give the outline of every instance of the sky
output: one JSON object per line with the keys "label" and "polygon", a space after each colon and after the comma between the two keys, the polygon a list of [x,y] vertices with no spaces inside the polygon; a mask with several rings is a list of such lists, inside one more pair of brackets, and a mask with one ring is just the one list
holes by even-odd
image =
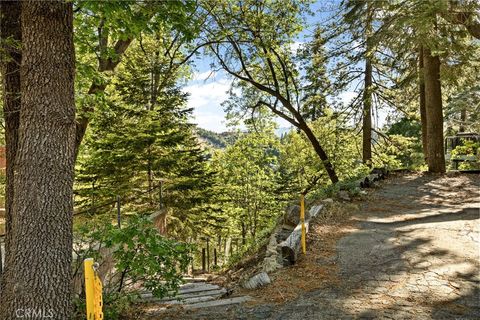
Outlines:
{"label": "sky", "polygon": [[[227,126],[227,122],[225,118],[225,113],[221,104],[228,99],[228,92],[231,81],[223,71],[213,72],[210,66],[212,61],[206,56],[195,61],[195,71],[191,80],[187,82],[184,88],[185,92],[189,93],[188,107],[193,108],[194,121],[199,127],[220,133],[233,128]],[[311,7],[315,14],[307,18],[307,26],[293,46],[293,50],[297,48],[304,42],[307,41],[312,33],[315,24],[328,18],[333,11],[338,1],[319,0]],[[356,94],[352,91],[346,91],[339,95],[339,99],[347,104]],[[276,121],[279,127],[283,129],[292,127],[289,123],[279,117]]]}

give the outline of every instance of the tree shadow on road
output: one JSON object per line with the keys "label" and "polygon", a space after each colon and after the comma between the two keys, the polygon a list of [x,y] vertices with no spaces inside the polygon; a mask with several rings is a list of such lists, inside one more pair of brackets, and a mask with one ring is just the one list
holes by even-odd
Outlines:
{"label": "tree shadow on road", "polygon": [[[365,319],[375,318],[412,319],[480,319],[480,307],[479,272],[480,268],[478,231],[468,230],[480,217],[477,195],[480,189],[480,180],[469,177],[447,181],[443,178],[421,176],[401,182],[383,192],[379,190],[371,203],[367,203],[362,212],[356,216],[360,229],[341,239],[337,245],[340,270],[347,288],[342,299],[344,310],[338,316]],[[461,190],[456,195],[451,191],[460,186]],[[397,208],[405,209],[406,216],[402,216],[402,210],[396,212]],[[387,203],[386,207],[382,207],[382,201]]]}

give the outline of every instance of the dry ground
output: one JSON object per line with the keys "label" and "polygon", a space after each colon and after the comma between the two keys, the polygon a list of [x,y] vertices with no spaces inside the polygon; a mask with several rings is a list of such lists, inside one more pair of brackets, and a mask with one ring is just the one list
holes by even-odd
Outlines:
{"label": "dry ground", "polygon": [[187,311],[175,310],[162,315],[159,319],[393,319],[480,319],[480,174],[445,176],[414,174],[392,176],[364,199],[360,199],[332,208],[318,220],[308,237],[308,253],[295,266],[279,270],[271,275],[273,283],[259,290],[235,292],[237,294],[247,294],[255,298],[254,302],[245,305]]}

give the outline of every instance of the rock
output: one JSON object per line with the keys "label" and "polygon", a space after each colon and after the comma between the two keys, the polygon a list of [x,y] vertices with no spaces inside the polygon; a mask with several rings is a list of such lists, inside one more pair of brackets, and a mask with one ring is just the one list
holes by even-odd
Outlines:
{"label": "rock", "polygon": [[271,257],[266,257],[263,262],[263,270],[266,272],[271,272],[281,268],[283,266],[277,262],[278,258],[277,256],[269,256]]}
{"label": "rock", "polygon": [[446,174],[447,177],[453,177],[457,176],[461,174],[460,171],[447,171]]}
{"label": "rock", "polygon": [[292,226],[283,226],[276,235],[276,242],[279,243],[285,240],[291,233],[294,229],[294,227]]}
{"label": "rock", "polygon": [[266,255],[267,257],[278,254],[277,253],[277,244],[276,233],[278,232],[278,228],[277,227],[277,232],[273,233],[270,237],[268,245],[267,244]]}
{"label": "rock", "polygon": [[348,192],[343,190],[342,190],[338,192],[337,197],[342,200],[346,201],[350,201],[351,199]]}
{"label": "rock", "polygon": [[261,272],[252,277],[243,284],[243,287],[247,289],[255,289],[270,283],[271,281],[267,273],[265,272]]}
{"label": "rock", "polygon": [[286,208],[286,211],[284,223],[291,226],[295,226],[299,223],[300,219],[300,211],[301,209],[299,205],[291,205]]}
{"label": "rock", "polygon": [[334,200],[330,198],[325,198],[327,199],[322,200],[323,203],[328,204],[333,204]]}

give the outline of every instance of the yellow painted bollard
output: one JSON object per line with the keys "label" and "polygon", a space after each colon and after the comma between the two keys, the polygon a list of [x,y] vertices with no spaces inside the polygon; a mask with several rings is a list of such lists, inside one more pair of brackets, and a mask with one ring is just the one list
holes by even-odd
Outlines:
{"label": "yellow painted bollard", "polygon": [[86,320],[94,320],[94,293],[95,289],[94,280],[95,276],[93,267],[94,261],[91,257],[84,260],[84,273],[85,283],[86,305]]}
{"label": "yellow painted bollard", "polygon": [[103,288],[102,283],[99,276],[97,272],[95,272],[94,287],[94,310],[95,320],[99,320],[103,319],[103,298],[102,294]]}
{"label": "yellow painted bollard", "polygon": [[94,261],[91,257],[84,260],[85,294],[86,292],[86,320],[96,320],[103,319],[103,313],[102,308],[103,304],[102,297],[102,283],[95,270]]}
{"label": "yellow painted bollard", "polygon": [[301,203],[300,220],[302,224],[301,229],[302,234],[301,235],[301,242],[302,250],[303,254],[306,254],[306,236],[305,217],[305,201],[303,193],[301,196]]}

